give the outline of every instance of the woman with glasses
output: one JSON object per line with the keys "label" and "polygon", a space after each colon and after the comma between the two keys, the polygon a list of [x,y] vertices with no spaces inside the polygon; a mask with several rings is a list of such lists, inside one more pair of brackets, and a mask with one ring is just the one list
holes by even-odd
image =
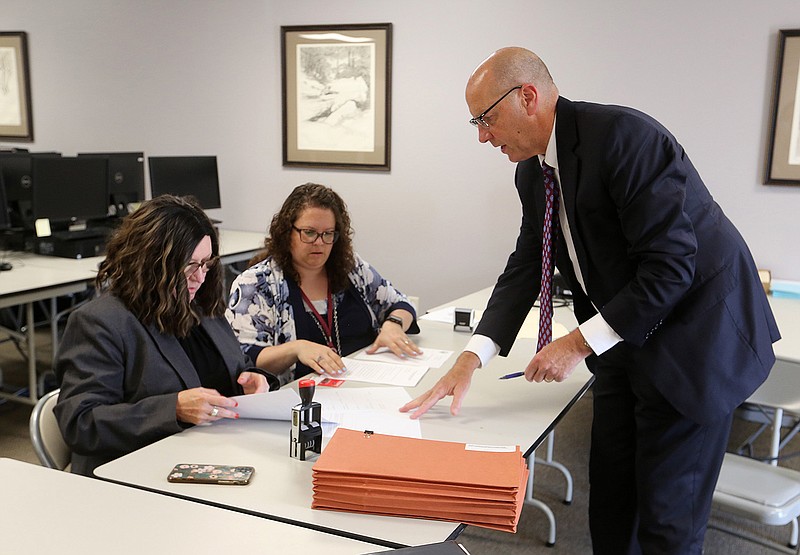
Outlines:
{"label": "woman with glasses", "polygon": [[70,315],[54,369],[61,388],[55,411],[63,437],[72,450],[72,472],[90,475],[95,467],[195,424],[204,424],[224,418],[237,418],[235,394],[263,392],[279,386],[276,379],[261,370],[249,367],[223,315],[225,307],[217,236],[210,221],[194,199],[163,195],[143,204],[140,208],[125,218],[107,244],[107,253],[95,280],[100,295]]}
{"label": "woman with glasses", "polygon": [[415,312],[407,298],[353,251],[350,220],[345,203],[337,193],[323,185],[308,183],[295,188],[272,219],[264,250],[251,261],[252,266],[241,274],[233,283],[226,316],[245,353],[260,367],[278,376],[282,384],[310,373],[338,375],[345,369],[342,357],[365,347],[372,353],[385,348],[400,356],[417,356],[421,350],[408,338],[407,333],[419,333]]}

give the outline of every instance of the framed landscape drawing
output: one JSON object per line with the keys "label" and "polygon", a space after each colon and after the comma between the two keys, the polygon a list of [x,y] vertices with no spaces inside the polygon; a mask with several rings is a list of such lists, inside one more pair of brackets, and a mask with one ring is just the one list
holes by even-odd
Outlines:
{"label": "framed landscape drawing", "polygon": [[0,140],[9,141],[33,141],[33,132],[31,114],[31,99],[27,47],[27,37],[25,32],[0,32]]}
{"label": "framed landscape drawing", "polygon": [[282,87],[283,165],[288,166],[388,171],[390,167],[391,57],[392,23],[301,26],[281,26]]}
{"label": "framed landscape drawing", "polygon": [[765,177],[765,184],[779,184],[800,185],[800,29],[795,30],[780,30],[779,35],[778,54],[776,63],[775,80],[772,109],[772,124],[770,129]]}

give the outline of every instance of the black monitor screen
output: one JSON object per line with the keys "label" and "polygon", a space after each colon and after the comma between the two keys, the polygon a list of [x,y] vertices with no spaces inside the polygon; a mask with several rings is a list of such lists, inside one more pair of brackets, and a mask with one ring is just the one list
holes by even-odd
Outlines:
{"label": "black monitor screen", "polygon": [[35,219],[44,218],[59,222],[105,218],[108,214],[107,160],[100,158],[32,158],[33,195],[33,214]]}
{"label": "black monitor screen", "polygon": [[54,158],[61,157],[60,153],[49,152],[45,153],[0,153],[0,169],[6,189],[6,198],[14,226],[25,226],[32,223],[32,190],[31,159],[36,158]]}
{"label": "black monitor screen", "polygon": [[189,156],[185,157],[148,157],[152,198],[164,194],[171,194],[181,196],[192,195],[196,197],[203,209],[221,208],[216,156]]}
{"label": "black monitor screen", "polygon": [[0,172],[0,229],[8,229],[11,225],[10,216],[6,198],[5,187],[3,176],[2,172]]}
{"label": "black monitor screen", "polygon": [[118,207],[145,200],[144,163],[144,152],[109,152],[107,153],[78,153],[79,157],[103,158],[108,160],[108,185],[110,197],[110,203]]}

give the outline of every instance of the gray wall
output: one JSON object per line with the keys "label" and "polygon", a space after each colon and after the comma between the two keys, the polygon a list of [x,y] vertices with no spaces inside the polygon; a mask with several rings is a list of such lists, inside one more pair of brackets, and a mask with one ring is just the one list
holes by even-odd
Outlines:
{"label": "gray wall", "polygon": [[[742,230],[760,267],[770,268],[776,278],[800,280],[800,257],[795,246],[800,234],[800,187],[763,186],[762,181],[778,30],[800,28],[797,0],[726,0],[651,2],[636,0],[576,1],[507,0],[503,2],[407,0],[336,1],[219,0],[0,0],[0,27],[28,31],[36,143],[20,145],[35,150],[58,150],[67,155],[86,151],[143,150],[149,155],[215,154],[219,157],[223,209],[211,212],[229,228],[261,231],[293,186],[310,180],[330,185],[342,194],[352,211],[358,251],[405,292],[420,296],[423,309],[492,283],[513,246],[520,213],[512,182],[514,166],[489,146],[478,144],[463,98],[464,83],[472,69],[497,47],[520,44],[537,52],[548,64],[563,96],[631,105],[651,113],[677,135],[723,208]],[[392,169],[390,173],[285,169],[281,163],[280,25],[393,22]]]}

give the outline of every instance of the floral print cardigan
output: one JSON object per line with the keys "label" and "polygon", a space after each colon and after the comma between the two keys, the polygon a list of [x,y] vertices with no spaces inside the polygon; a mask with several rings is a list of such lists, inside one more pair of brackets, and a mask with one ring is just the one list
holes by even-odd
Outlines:
{"label": "floral print cardigan", "polygon": [[[258,353],[265,347],[283,344],[297,339],[294,312],[289,299],[289,285],[283,271],[272,258],[268,258],[252,266],[239,275],[232,284],[228,305],[225,315],[237,338],[243,352],[255,362]],[[417,316],[407,297],[397,290],[368,263],[356,254],[356,266],[348,275],[350,282],[366,305],[371,316],[373,328],[378,329],[388,313],[397,308],[402,308]],[[280,376],[281,382],[285,383],[293,379],[293,372],[287,371]],[[415,320],[408,333],[419,332]],[[339,303],[345,293],[340,291],[336,296]]]}

